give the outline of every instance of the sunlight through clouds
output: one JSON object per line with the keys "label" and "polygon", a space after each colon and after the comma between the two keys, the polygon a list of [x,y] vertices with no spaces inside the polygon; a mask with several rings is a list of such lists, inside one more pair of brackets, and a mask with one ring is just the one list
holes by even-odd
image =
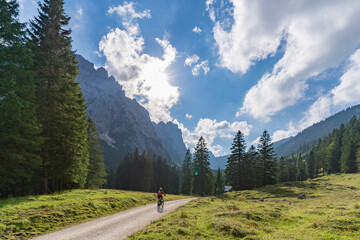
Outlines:
{"label": "sunlight through clouds", "polygon": [[179,92],[177,87],[170,84],[167,69],[175,60],[176,54],[176,50],[166,38],[162,39],[156,38],[156,42],[162,47],[164,52],[162,58],[154,57],[147,54],[143,53],[145,43],[143,38],[140,33],[140,29],[136,19],[151,18],[150,10],[146,10],[139,13],[135,11],[133,4],[125,2],[124,5],[120,5],[109,9],[109,14],[116,13],[122,17],[122,23],[125,29],[124,30],[117,28],[110,31],[107,35],[103,37],[99,44],[100,50],[106,58],[106,62],[105,67],[123,87],[127,96],[131,98],[137,97],[138,101],[149,111],[152,121],[157,122],[162,121],[166,122],[171,121],[170,110],[179,100]]}

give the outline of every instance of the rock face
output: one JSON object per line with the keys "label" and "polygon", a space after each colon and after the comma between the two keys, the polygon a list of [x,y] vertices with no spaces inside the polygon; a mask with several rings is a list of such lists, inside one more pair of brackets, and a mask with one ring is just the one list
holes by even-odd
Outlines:
{"label": "rock face", "polygon": [[144,150],[161,157],[170,160],[170,156],[166,151],[151,122],[148,111],[135,100],[126,97],[124,92],[121,86],[113,77],[109,77],[107,71],[103,68],[95,69],[93,64],[78,54],[77,59],[79,63],[79,74],[76,80],[79,84],[86,101],[88,116],[93,119],[98,129],[104,150],[105,164],[109,167],[116,167],[127,152],[133,152],[137,147],[141,153]]}
{"label": "rock face", "polygon": [[178,163],[182,163],[186,153],[186,147],[183,141],[182,134],[181,130],[179,129],[177,125],[171,122],[166,123],[162,122],[161,122],[157,124],[156,123],[152,123],[158,136],[161,138],[163,145],[173,161]]}

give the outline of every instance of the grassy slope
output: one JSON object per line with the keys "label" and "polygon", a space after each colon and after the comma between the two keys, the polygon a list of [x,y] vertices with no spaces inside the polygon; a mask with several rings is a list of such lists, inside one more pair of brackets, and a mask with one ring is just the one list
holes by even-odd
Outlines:
{"label": "grassy slope", "polygon": [[[153,222],[148,227],[133,235],[130,239],[231,239],[239,238],[250,239],[360,239],[360,174],[334,175],[318,178],[311,181],[284,183],[249,191],[242,191],[225,194],[219,198],[211,197],[195,200],[164,217]],[[308,197],[304,201],[297,198],[300,194],[304,194]],[[346,186],[354,186],[358,189],[352,190]]]}
{"label": "grassy slope", "polygon": [[[127,191],[115,190],[72,190],[53,194],[45,195],[22,197],[0,200],[0,239],[25,239],[63,228],[71,225],[114,213],[134,207],[156,202],[156,197],[154,193],[148,193]],[[166,200],[173,200],[185,197],[171,195],[167,195]]]}

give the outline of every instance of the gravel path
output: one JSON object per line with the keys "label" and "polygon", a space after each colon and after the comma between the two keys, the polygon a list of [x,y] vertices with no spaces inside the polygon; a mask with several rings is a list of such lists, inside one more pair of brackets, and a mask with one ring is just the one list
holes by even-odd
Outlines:
{"label": "gravel path", "polygon": [[184,199],[172,201],[166,201],[163,213],[156,210],[156,203],[124,211],[108,216],[97,219],[93,221],[74,226],[63,230],[35,238],[35,240],[108,240],[115,240],[123,239],[143,228],[152,221],[161,217],[169,213],[179,207],[194,199],[194,198],[189,199]]}

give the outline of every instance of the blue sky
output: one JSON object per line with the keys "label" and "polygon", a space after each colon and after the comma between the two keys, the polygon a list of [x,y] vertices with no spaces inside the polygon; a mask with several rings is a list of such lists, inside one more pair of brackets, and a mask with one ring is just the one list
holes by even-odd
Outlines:
{"label": "blue sky", "polygon": [[[192,148],[200,136],[204,136],[215,155],[228,154],[235,131],[242,130],[248,145],[253,144],[266,128],[276,141],[293,135],[305,128],[347,107],[360,103],[360,17],[360,2],[356,0],[341,1],[285,0],[151,0],[126,1],[111,0],[67,0],[65,4],[66,13],[70,16],[74,49],[97,66],[104,66],[124,88],[128,97],[135,98],[148,110],[153,121],[171,121],[178,124],[183,133],[184,142]],[[25,22],[36,14],[37,3],[33,0],[20,0],[20,19]]]}

